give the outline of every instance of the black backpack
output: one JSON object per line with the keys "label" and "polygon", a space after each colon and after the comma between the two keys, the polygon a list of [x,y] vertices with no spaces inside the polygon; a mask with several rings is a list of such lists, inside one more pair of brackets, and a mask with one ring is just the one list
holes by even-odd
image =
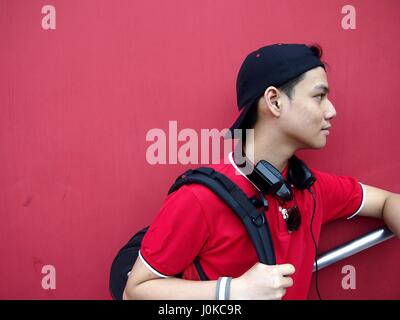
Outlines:
{"label": "black backpack", "polygon": [[[207,166],[195,169],[190,169],[178,177],[168,192],[170,194],[186,184],[198,183],[207,187],[223,200],[241,220],[245,227],[255,247],[259,261],[264,264],[275,265],[276,263],[274,250],[269,228],[263,213],[256,209],[262,207],[268,209],[268,204],[261,193],[261,200],[256,197],[249,198],[237,185],[224,175]],[[109,283],[109,289],[113,299],[117,300],[121,300],[129,274],[138,256],[142,239],[149,227],[145,227],[133,236],[124,247],[120,249],[113,262],[111,267]],[[201,280],[208,280],[197,259],[194,262]]]}

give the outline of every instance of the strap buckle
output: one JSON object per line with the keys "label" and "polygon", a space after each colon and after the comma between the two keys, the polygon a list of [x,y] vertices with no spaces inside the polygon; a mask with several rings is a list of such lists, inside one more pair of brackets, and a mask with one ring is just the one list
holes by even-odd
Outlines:
{"label": "strap buckle", "polygon": [[[263,213],[259,214],[256,218],[251,218],[252,221],[254,225],[258,227],[262,227],[265,223],[265,217]],[[261,221],[258,220],[260,220],[259,218],[261,217]]]}

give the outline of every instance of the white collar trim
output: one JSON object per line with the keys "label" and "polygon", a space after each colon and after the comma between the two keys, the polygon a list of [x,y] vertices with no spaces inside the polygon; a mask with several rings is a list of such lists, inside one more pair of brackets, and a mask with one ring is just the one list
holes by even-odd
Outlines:
{"label": "white collar trim", "polygon": [[238,167],[234,161],[233,156],[233,152],[230,152],[228,156],[229,160],[232,165],[236,170],[238,172],[248,180],[259,192],[261,190],[245,175]]}

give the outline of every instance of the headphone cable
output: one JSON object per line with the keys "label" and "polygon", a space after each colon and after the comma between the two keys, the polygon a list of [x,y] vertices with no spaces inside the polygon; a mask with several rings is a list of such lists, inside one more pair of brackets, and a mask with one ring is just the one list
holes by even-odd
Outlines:
{"label": "headphone cable", "polygon": [[318,250],[316,241],[313,233],[312,226],[314,218],[316,206],[316,200],[315,195],[310,186],[308,189],[308,190],[311,194],[313,199],[314,204],[312,216],[310,225],[310,229],[313,242],[314,242],[315,251],[315,255],[316,277],[315,275],[316,283],[316,289],[319,300],[322,300],[319,289],[318,280],[318,263],[317,259],[318,255]]}

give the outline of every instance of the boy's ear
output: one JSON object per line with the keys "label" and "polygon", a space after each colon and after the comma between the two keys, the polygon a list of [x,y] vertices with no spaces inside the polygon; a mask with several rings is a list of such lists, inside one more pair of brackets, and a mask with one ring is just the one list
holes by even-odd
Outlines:
{"label": "boy's ear", "polygon": [[281,115],[281,111],[280,96],[279,90],[275,87],[271,86],[266,89],[266,90],[264,94],[264,98],[266,105],[267,109],[276,117],[278,117]]}

